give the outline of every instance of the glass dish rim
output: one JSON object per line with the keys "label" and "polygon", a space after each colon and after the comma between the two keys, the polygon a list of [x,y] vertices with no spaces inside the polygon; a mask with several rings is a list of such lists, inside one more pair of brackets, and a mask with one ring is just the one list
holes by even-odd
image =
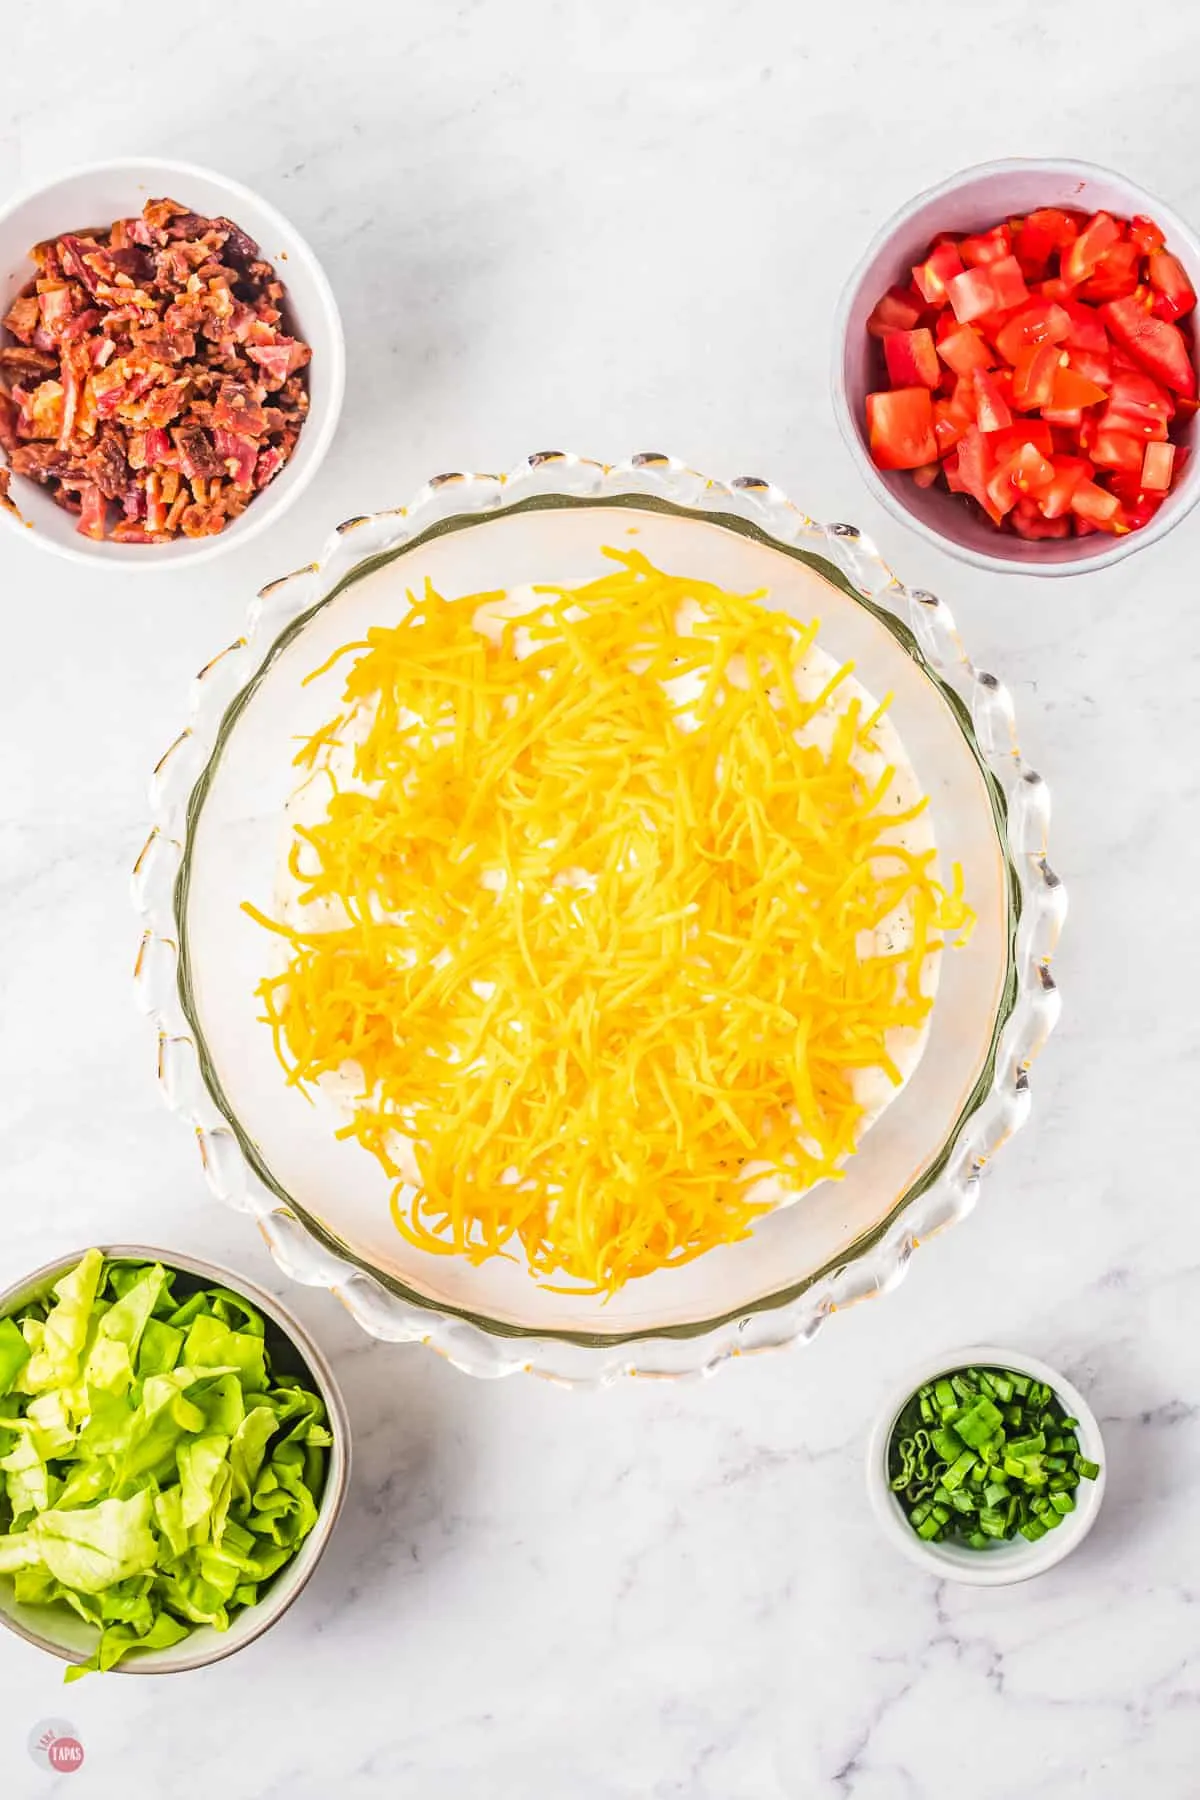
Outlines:
{"label": "glass dish rim", "polygon": [[[1044,1040],[1058,1009],[1047,961],[1062,913],[1062,889],[1040,850],[1036,875],[1013,835],[1011,797],[1004,775],[1044,792],[1044,784],[1022,762],[1014,740],[985,746],[976,727],[982,716],[991,739],[999,715],[1011,722],[1011,706],[999,683],[970,665],[943,602],[902,585],[853,526],[817,526],[768,483],[750,477],[725,485],[697,475],[678,460],[651,454],[610,467],[557,452],[529,459],[505,477],[454,475],[429,483],[410,508],[353,519],[340,526],[319,561],[261,590],[246,636],[201,674],[193,700],[193,722],[155,772],[156,823],[135,877],[146,922],[138,976],[153,942],[175,952],[174,1008],[161,1006],[163,981],[143,983],[143,1002],[159,1024],[160,1062],[186,1059],[217,1120],[207,1127],[190,1111],[212,1186],[229,1186],[227,1166],[217,1182],[205,1141],[215,1132],[229,1135],[252,1180],[226,1199],[255,1214],[280,1266],[310,1283],[330,1286],[373,1335],[423,1339],[472,1372],[503,1373],[520,1366],[567,1380],[609,1379],[622,1372],[650,1372],[655,1344],[687,1348],[682,1365],[653,1371],[672,1374],[709,1367],[746,1347],[753,1320],[769,1318],[768,1343],[812,1336],[824,1316],[856,1298],[895,1284],[917,1242],[973,1205],[981,1168],[1027,1111],[1029,1053],[1021,1058],[1014,1084],[1025,1091],[988,1147],[950,1169],[969,1127],[998,1095],[1005,1038]],[[817,1270],[751,1302],[705,1319],[608,1333],[525,1327],[436,1301],[366,1262],[302,1207],[273,1176],[224,1094],[207,1050],[192,993],[186,914],[195,832],[224,744],[279,655],[314,616],[350,584],[433,539],[492,519],[564,507],[580,509],[638,508],[715,525],[764,544],[813,568],[888,629],[950,710],[981,772],[1003,858],[1008,909],[1007,965],[988,1055],[949,1135],[932,1161],[874,1225]],[[1040,956],[1020,956],[1021,925],[1033,899],[1051,900],[1052,928],[1025,935],[1049,940]],[[922,1200],[945,1185],[955,1200],[947,1216],[897,1238],[897,1228]],[[178,857],[170,884],[146,882],[144,860],[156,861],[174,808]],[[245,677],[219,708],[208,704],[204,684],[231,655]],[[187,785],[161,776],[187,748]],[[1030,1030],[1026,1002],[1041,1014],[1040,1029]],[[491,1350],[489,1367],[480,1369],[479,1340]],[[162,920],[163,886],[169,885],[169,920]],[[146,904],[147,889],[157,886],[157,904]]]}

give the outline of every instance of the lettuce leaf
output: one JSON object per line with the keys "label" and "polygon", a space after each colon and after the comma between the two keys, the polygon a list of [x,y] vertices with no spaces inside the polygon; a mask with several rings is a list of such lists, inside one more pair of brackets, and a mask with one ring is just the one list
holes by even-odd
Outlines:
{"label": "lettuce leaf", "polygon": [[189,1280],[157,1264],[108,1264],[92,1250],[47,1296],[0,1324],[0,1568],[23,1604],[68,1606],[98,1632],[95,1653],[66,1677],[111,1668],[131,1654],[177,1644],[199,1623],[226,1630],[232,1615],[259,1600],[263,1586],[290,1560],[316,1520],[331,1439],[321,1399],[295,1377],[274,1374],[263,1321],[256,1308],[226,1287],[195,1288],[178,1299],[173,1289]]}
{"label": "lettuce leaf", "polygon": [[77,1266],[60,1279],[53,1289],[57,1302],[45,1318],[38,1347],[26,1365],[21,1384],[25,1392],[38,1393],[52,1388],[71,1385],[76,1381],[87,1342],[104,1261],[99,1250],[89,1250]]}
{"label": "lettuce leaf", "polygon": [[11,1318],[0,1319],[0,1397],[9,1394],[18,1376],[30,1358],[31,1350],[19,1328]]}

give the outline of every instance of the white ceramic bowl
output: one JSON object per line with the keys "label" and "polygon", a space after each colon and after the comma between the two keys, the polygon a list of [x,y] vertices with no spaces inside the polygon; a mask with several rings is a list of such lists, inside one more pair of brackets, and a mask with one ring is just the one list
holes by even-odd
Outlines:
{"label": "white ceramic bowl", "polygon": [[344,336],[337,304],[325,274],[307,243],[275,208],[236,181],[189,163],[132,158],[75,170],[17,196],[0,209],[0,317],[37,272],[27,253],[35,243],[65,231],[107,226],[114,219],[139,213],[148,199],[169,196],[203,214],[227,216],[254,238],[285,284],[291,325],[313,351],[309,367],[310,411],[291,458],[275,480],[219,535],[155,545],[122,544],[88,539],[77,532],[75,516],[60,508],[37,483],[14,475],[10,495],[21,516],[0,507],[0,520],[41,546],[76,561],[122,568],[124,572],[189,566],[245,544],[286,511],[310,483],[333,440],[342,404],[345,372]]}
{"label": "white ceramic bowl", "polygon": [[1148,525],[1117,540],[1099,532],[1082,538],[1031,542],[995,528],[961,498],[938,487],[921,490],[906,471],[879,471],[870,456],[865,429],[865,397],[880,384],[876,342],[867,334],[866,321],[878,299],[893,283],[907,283],[936,232],[982,230],[1002,219],[1050,205],[1108,211],[1123,217],[1148,213],[1161,225],[1168,243],[1200,290],[1200,238],[1173,209],[1123,176],[1089,163],[1066,159],[1012,159],[969,167],[917,196],[882,227],[851,276],[839,306],[834,333],[833,402],[840,429],[870,489],[885,507],[931,542],[977,566],[993,570],[1053,576],[1103,568],[1161,539],[1200,499],[1200,457],[1192,457],[1179,482]]}
{"label": "white ceramic bowl", "polygon": [[[221,1661],[260,1637],[288,1610],[312,1575],[329,1542],[346,1494],[350,1469],[350,1430],[344,1402],[330,1365],[303,1325],[272,1296],[233,1271],[197,1258],[139,1245],[102,1247],[106,1259],[161,1263],[167,1268],[198,1279],[202,1285],[223,1285],[247,1299],[265,1316],[268,1346],[278,1368],[307,1376],[325,1404],[332,1441],[317,1521],[292,1560],[272,1579],[260,1601],[237,1612],[225,1633],[208,1626],[198,1627],[175,1647],[136,1654],[117,1665],[113,1673],[141,1675],[180,1673]],[[94,1653],[98,1631],[64,1606],[21,1606],[15,1601],[11,1579],[0,1576],[0,1622],[37,1647],[69,1663],[80,1664]],[[85,1254],[81,1249],[30,1274],[0,1294],[0,1317],[7,1316],[45,1292]]]}
{"label": "white ceramic bowl", "polygon": [[[1018,1583],[1045,1572],[1075,1550],[1094,1525],[1103,1499],[1107,1473],[1106,1456],[1098,1422],[1083,1395],[1061,1373],[1034,1356],[993,1345],[975,1345],[929,1357],[892,1390],[879,1414],[868,1443],[866,1471],[869,1502],[884,1533],[899,1551],[932,1575],[970,1585],[992,1587]],[[980,1552],[956,1543],[934,1543],[921,1539],[908,1521],[889,1483],[888,1450],[894,1425],[911,1396],[926,1382],[968,1367],[1013,1369],[1050,1386],[1068,1415],[1079,1420],[1077,1433],[1081,1454],[1101,1466],[1095,1481],[1081,1481],[1074,1493],[1077,1508],[1058,1527],[1033,1543],[1021,1537]]]}

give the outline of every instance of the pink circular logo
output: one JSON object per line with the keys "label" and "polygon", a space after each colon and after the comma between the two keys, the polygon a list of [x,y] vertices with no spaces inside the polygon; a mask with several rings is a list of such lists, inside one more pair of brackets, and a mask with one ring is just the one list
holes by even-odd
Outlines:
{"label": "pink circular logo", "polygon": [[30,1756],[39,1766],[54,1773],[71,1773],[81,1768],[84,1761],[84,1748],[75,1728],[67,1719],[42,1719],[32,1729],[27,1740]]}
{"label": "pink circular logo", "polygon": [[81,1766],[84,1760],[84,1753],[82,1745],[76,1737],[62,1737],[54,1740],[48,1747],[48,1754],[51,1767],[57,1772],[73,1772]]}

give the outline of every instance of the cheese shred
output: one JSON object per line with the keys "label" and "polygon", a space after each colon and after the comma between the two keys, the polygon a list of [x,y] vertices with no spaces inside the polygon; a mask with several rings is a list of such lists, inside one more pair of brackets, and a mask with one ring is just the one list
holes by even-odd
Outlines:
{"label": "cheese shred", "polygon": [[[938,883],[934,853],[902,849],[894,828],[917,813],[883,809],[895,770],[868,781],[860,764],[880,765],[874,715],[836,693],[851,664],[806,698],[796,675],[817,634],[747,596],[657,570],[640,553],[608,551],[614,569],[581,588],[542,588],[519,618],[495,612],[497,594],[445,599],[427,586],[399,624],[351,645],[341,708],[297,753],[297,766],[328,776],[331,797],[317,822],[295,827],[288,861],[298,900],[286,920],[245,909],[284,941],[284,962],[258,989],[281,1062],[295,1085],[335,1076],[354,1090],[343,1132],[375,1156],[392,1181],[395,1226],[421,1250],[482,1259],[521,1251],[535,1277],[598,1293],[743,1237],[765,1205],[753,1189],[765,1173],[797,1192],[839,1172],[864,1123],[853,1075],[872,1066],[901,1084],[888,1034],[928,1021],[927,958],[971,922],[957,868],[949,891]],[[897,916],[909,921],[898,951],[877,948]],[[806,730],[823,708],[830,730]]]}

